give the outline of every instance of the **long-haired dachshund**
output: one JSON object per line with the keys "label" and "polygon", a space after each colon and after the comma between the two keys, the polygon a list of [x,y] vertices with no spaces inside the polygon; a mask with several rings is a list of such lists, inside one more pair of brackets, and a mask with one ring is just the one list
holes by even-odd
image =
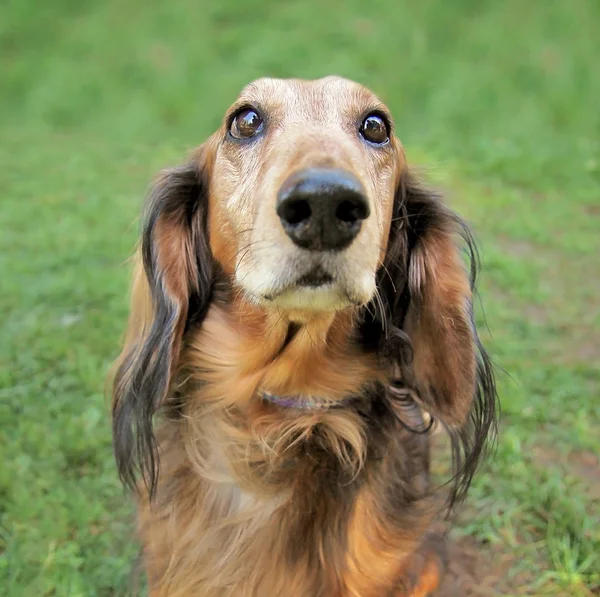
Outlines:
{"label": "long-haired dachshund", "polygon": [[450,434],[455,469],[448,500],[452,503],[464,496],[495,421],[496,396],[492,369],[478,339],[471,308],[475,267],[465,268],[458,248],[464,244],[474,267],[476,254],[467,227],[409,170],[388,109],[372,92],[346,79],[331,77],[315,81],[261,79],[247,86],[227,113],[221,126],[183,165],[163,172],[149,194],[134,277],[130,321],[113,384],[113,427],[116,458],[122,481],[137,489],[139,530],[151,597],[418,597],[436,589],[444,567],[444,539],[432,532],[436,511],[429,482],[429,428],[434,420]]}

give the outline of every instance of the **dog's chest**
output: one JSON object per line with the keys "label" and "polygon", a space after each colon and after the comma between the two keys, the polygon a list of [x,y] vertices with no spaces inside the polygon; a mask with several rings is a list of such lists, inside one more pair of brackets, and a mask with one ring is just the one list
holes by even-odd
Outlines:
{"label": "dog's chest", "polygon": [[184,595],[188,597],[334,597],[342,594],[339,589],[346,558],[347,534],[358,491],[363,481],[352,480],[335,468],[335,459],[295,464],[297,481],[285,484],[285,489],[274,493],[243,488],[234,479],[219,471],[214,480],[203,478],[181,468],[159,491],[156,508],[140,513],[142,539],[145,544],[150,584],[161,588],[157,596]]}
{"label": "dog's chest", "polygon": [[[412,546],[405,544],[406,525],[416,523],[413,505],[418,493],[410,495],[424,468],[420,465],[411,471],[407,463],[418,463],[419,448],[412,454],[408,446],[424,439],[394,427],[369,438],[378,444],[378,449],[369,453],[360,469],[353,469],[325,444],[326,436],[315,433],[310,440],[289,449],[289,456],[270,469],[266,461],[256,461],[252,479],[235,473],[225,452],[211,450],[213,457],[204,461],[204,470],[184,456],[186,452],[178,442],[163,444],[165,458],[158,498],[159,507],[142,512],[142,538],[145,544],[151,584],[165,590],[151,593],[152,597],[174,596],[199,597],[342,597],[363,592],[365,574],[357,571],[356,562],[376,570],[382,581],[392,578],[402,557]],[[241,470],[247,471],[247,458]],[[378,583],[369,578],[368,586]]]}
{"label": "dog's chest", "polygon": [[[224,528],[219,544],[213,547],[228,555],[227,559],[218,557],[224,578],[236,578],[231,595],[246,595],[253,597],[284,595],[288,597],[312,597],[341,595],[340,588],[347,557],[348,535],[360,483],[332,486],[327,474],[316,473],[313,484],[304,484],[275,497],[260,496],[233,486],[230,512],[228,516],[232,526],[228,529]],[[229,595],[226,589],[223,595]]]}

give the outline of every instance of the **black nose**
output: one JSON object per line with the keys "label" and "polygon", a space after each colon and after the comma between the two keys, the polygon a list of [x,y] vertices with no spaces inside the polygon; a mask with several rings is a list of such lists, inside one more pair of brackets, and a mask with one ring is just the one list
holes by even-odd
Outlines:
{"label": "black nose", "polygon": [[336,169],[305,169],[290,176],[284,183],[278,194],[277,211],[285,231],[296,245],[311,250],[340,250],[348,246],[358,234],[363,221],[370,215],[370,209],[362,185],[355,176],[348,172]]}

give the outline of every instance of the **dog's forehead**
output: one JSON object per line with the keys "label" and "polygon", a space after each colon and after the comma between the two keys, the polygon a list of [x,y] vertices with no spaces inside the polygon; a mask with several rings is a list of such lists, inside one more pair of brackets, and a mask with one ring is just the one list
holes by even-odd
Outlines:
{"label": "dog's forehead", "polygon": [[336,76],[329,76],[324,78],[314,80],[292,79],[260,78],[250,83],[243,89],[238,98],[238,102],[258,103],[266,106],[277,107],[286,112],[291,112],[313,118],[324,115],[355,110],[359,111],[367,109],[385,108],[380,99],[369,89],[351,80]]}

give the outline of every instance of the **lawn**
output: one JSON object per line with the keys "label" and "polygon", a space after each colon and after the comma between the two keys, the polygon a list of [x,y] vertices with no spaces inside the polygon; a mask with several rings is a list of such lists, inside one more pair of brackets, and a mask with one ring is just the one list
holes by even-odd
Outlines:
{"label": "lawn", "polygon": [[[107,597],[127,594],[136,555],[130,505],[115,476],[103,379],[116,354],[127,311],[128,270],[126,262],[136,239],[139,207],[151,176],[162,166],[175,163],[217,126],[224,110],[246,82],[260,75],[315,77],[336,72],[374,88],[391,107],[410,160],[427,168],[430,178],[448,190],[449,200],[473,225],[484,258],[480,292],[488,329],[483,337],[498,367],[503,416],[497,450],[477,477],[456,533],[457,562],[447,595],[540,595],[585,597],[600,593],[600,107],[600,3],[594,0],[420,0],[344,0],[182,0],[178,2],[129,0],[6,0],[0,6],[0,433],[0,596],[4,597]],[[451,588],[461,581],[471,588]]]}

